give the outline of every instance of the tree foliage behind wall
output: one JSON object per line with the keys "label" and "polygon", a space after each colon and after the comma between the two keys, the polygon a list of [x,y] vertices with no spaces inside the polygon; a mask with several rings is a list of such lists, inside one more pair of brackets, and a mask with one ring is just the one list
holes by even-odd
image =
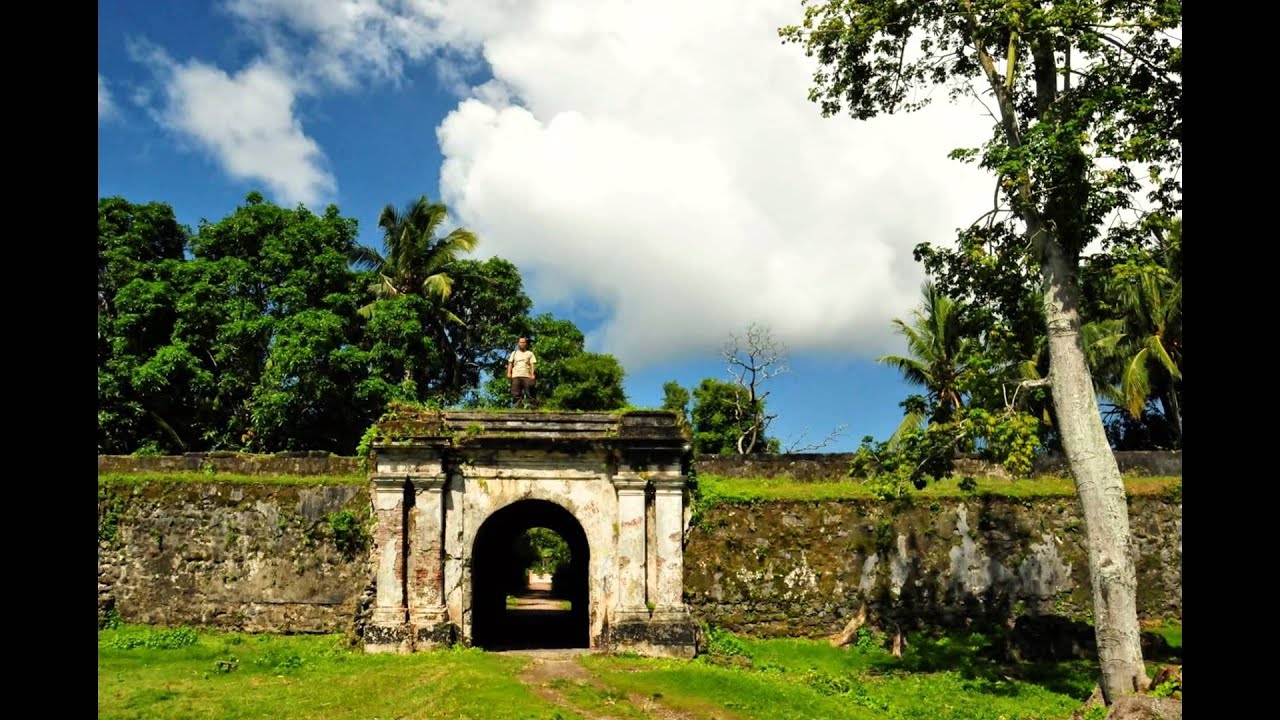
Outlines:
{"label": "tree foliage behind wall", "polygon": [[511,404],[511,384],[505,374],[508,356],[520,337],[527,338],[536,358],[536,383],[535,394],[538,407],[549,410],[604,411],[622,409],[627,403],[623,382],[626,373],[615,356],[585,351],[585,334],[572,322],[544,313],[533,317],[524,317],[508,336],[496,361],[487,367],[491,373],[481,392],[475,395],[471,403],[475,407],[502,408]]}
{"label": "tree foliage behind wall", "polygon": [[621,388],[622,370],[615,358],[583,352],[583,335],[571,322],[544,315],[533,318],[518,269],[507,260],[449,258],[449,293],[379,292],[378,269],[358,271],[357,222],[330,205],[323,213],[278,207],[252,192],[241,206],[218,222],[203,222],[194,233],[178,223],[171,207],[161,203],[136,204],[119,197],[99,199],[98,308],[99,453],[114,454],[239,450],[257,452],[312,450],[352,453],[366,428],[395,400],[454,406],[483,395],[483,383],[495,376],[504,380],[507,354],[521,335],[545,336],[550,362],[543,365],[548,393],[563,388],[555,401],[574,409],[612,409],[626,404]]}
{"label": "tree foliage behind wall", "polygon": [[98,244],[98,395],[99,451],[130,451],[157,443],[172,447],[175,432],[164,417],[176,417],[178,412],[191,412],[183,407],[186,398],[167,396],[163,383],[180,375],[185,383],[196,384],[207,382],[196,369],[186,348],[171,341],[177,318],[177,300],[183,256],[190,231],[179,225],[171,208],[159,203],[135,205],[117,197],[99,201]]}
{"label": "tree foliage behind wall", "polygon": [[[744,446],[741,440],[752,432],[756,417],[764,413],[764,400],[757,398],[753,403],[747,390],[737,383],[705,377],[692,392],[692,405],[691,416],[693,431],[694,453],[700,453],[726,455],[739,454]],[[751,453],[779,452],[779,442],[776,438],[762,437],[751,446]]]}

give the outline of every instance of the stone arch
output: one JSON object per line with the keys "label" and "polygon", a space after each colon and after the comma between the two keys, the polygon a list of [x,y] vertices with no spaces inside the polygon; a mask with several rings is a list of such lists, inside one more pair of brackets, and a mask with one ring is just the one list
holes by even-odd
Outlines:
{"label": "stone arch", "polygon": [[[471,554],[471,573],[470,636],[473,644],[486,649],[525,647],[556,648],[586,648],[590,646],[590,570],[592,559],[591,544],[583,525],[568,509],[550,500],[529,498],[512,502],[489,514],[477,531]],[[527,530],[536,527],[548,528],[558,535],[569,545],[571,561],[567,575],[569,611],[550,610],[519,613],[508,612],[505,606],[509,578],[514,578],[516,559],[510,552],[514,541]]]}
{"label": "stone arch", "polygon": [[[539,509],[557,526],[550,528],[577,546],[585,559],[575,570],[586,575],[585,599],[571,603],[577,623],[586,618],[588,647],[593,650],[625,649],[644,654],[690,657],[696,650],[696,629],[683,602],[683,518],[690,445],[687,431],[674,413],[649,411],[610,413],[446,412],[423,410],[382,421],[378,430],[385,440],[374,444],[370,479],[375,520],[370,567],[376,585],[373,606],[362,631],[367,652],[407,652],[453,642],[493,644],[494,598],[483,572],[486,564],[502,564],[496,548],[535,522]],[[480,637],[472,637],[476,617],[480,620]],[[578,625],[572,643],[581,644]]]}

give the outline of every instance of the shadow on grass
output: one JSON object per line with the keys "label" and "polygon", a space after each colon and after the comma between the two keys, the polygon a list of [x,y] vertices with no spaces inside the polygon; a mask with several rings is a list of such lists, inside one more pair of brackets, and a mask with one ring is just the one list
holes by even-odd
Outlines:
{"label": "shadow on grass", "polygon": [[[967,680],[976,681],[974,689],[997,695],[1009,695],[1018,692],[1005,681],[1014,680],[1035,684],[1053,692],[1084,699],[1091,693],[1099,678],[1100,672],[1093,627],[1087,624],[1068,621],[1054,624],[1051,642],[1022,626],[1013,631],[1002,628],[981,632],[966,630],[935,630],[908,633],[901,659],[887,654],[877,656],[868,663],[873,672],[954,672]],[[1143,659],[1148,662],[1182,663],[1182,647],[1170,645],[1164,633],[1147,631],[1142,633]]]}
{"label": "shadow on grass", "polygon": [[883,672],[953,672],[972,682],[974,690],[992,695],[1011,696],[1018,694],[1018,688],[1007,681],[1013,680],[1034,684],[1053,692],[1083,699],[1090,694],[1097,680],[1099,669],[1096,660],[1071,658],[1031,661],[1019,661],[1009,657],[1007,638],[1003,634],[952,630],[909,633],[901,658],[883,657],[870,664],[873,670]]}

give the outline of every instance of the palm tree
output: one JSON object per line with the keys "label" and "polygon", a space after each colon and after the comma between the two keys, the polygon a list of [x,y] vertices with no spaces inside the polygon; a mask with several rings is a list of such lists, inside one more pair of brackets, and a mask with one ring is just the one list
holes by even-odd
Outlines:
{"label": "palm tree", "polygon": [[1180,445],[1182,440],[1182,416],[1180,398],[1182,375],[1182,280],[1158,264],[1127,264],[1115,268],[1114,282],[1121,318],[1097,322],[1086,328],[1098,338],[1089,344],[1097,363],[1103,370],[1099,377],[1112,377],[1114,384],[1099,391],[1137,420],[1153,395],[1161,403],[1164,414]]}
{"label": "palm tree", "polygon": [[[893,321],[898,333],[906,337],[908,356],[888,355],[881,357],[877,361],[898,369],[907,381],[925,388],[934,407],[934,414],[945,417],[964,407],[962,384],[967,372],[966,358],[975,340],[965,334],[963,326],[963,304],[943,295],[930,281],[922,285],[923,305],[913,312],[914,320],[910,325],[899,318]],[[894,438],[909,427],[918,427],[926,418],[920,413],[908,413]]]}
{"label": "palm tree", "polygon": [[[379,276],[371,289],[378,300],[405,294],[419,294],[430,299],[446,301],[451,293],[454,280],[448,273],[450,266],[458,260],[461,254],[473,251],[479,242],[476,234],[464,228],[456,228],[442,238],[435,237],[447,217],[447,208],[441,203],[433,203],[424,195],[408,204],[402,212],[389,203],[382,211],[378,223],[383,232],[383,255],[366,246],[357,245],[352,254],[352,262],[359,270],[375,270]],[[367,317],[373,308],[371,303],[360,309],[361,314]],[[446,317],[457,322],[457,317],[445,310]]]}
{"label": "palm tree", "polygon": [[[445,204],[432,202],[424,195],[411,202],[401,212],[389,203],[381,212],[378,223],[383,232],[383,254],[359,244],[352,251],[350,260],[358,270],[374,270],[377,276],[370,288],[375,300],[357,311],[364,317],[369,318],[378,302],[399,296],[418,295],[431,301],[432,315],[421,320],[441,349],[441,358],[446,366],[443,374],[449,387],[457,384],[458,360],[453,350],[448,325],[463,326],[462,320],[445,306],[453,288],[455,277],[449,273],[462,254],[472,252],[478,244],[478,237],[468,229],[456,228],[443,237],[436,237],[447,217]],[[405,362],[404,379],[408,383],[415,379],[415,362]]]}

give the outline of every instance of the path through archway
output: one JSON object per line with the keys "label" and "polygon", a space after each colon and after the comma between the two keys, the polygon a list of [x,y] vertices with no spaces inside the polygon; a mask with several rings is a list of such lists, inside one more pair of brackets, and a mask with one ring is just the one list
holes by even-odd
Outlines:
{"label": "path through archway", "polygon": [[[473,549],[471,574],[472,586],[471,610],[472,644],[490,650],[544,648],[585,648],[589,646],[589,571],[590,549],[583,527],[572,514],[557,504],[542,500],[521,500],[497,511],[484,522],[477,533]],[[547,588],[535,588],[531,594],[526,586],[530,557],[519,551],[521,537],[532,528],[547,528],[568,544],[569,562],[556,577],[556,592],[553,598]],[[523,596],[528,599],[546,595],[548,602],[508,602],[508,598]]]}

